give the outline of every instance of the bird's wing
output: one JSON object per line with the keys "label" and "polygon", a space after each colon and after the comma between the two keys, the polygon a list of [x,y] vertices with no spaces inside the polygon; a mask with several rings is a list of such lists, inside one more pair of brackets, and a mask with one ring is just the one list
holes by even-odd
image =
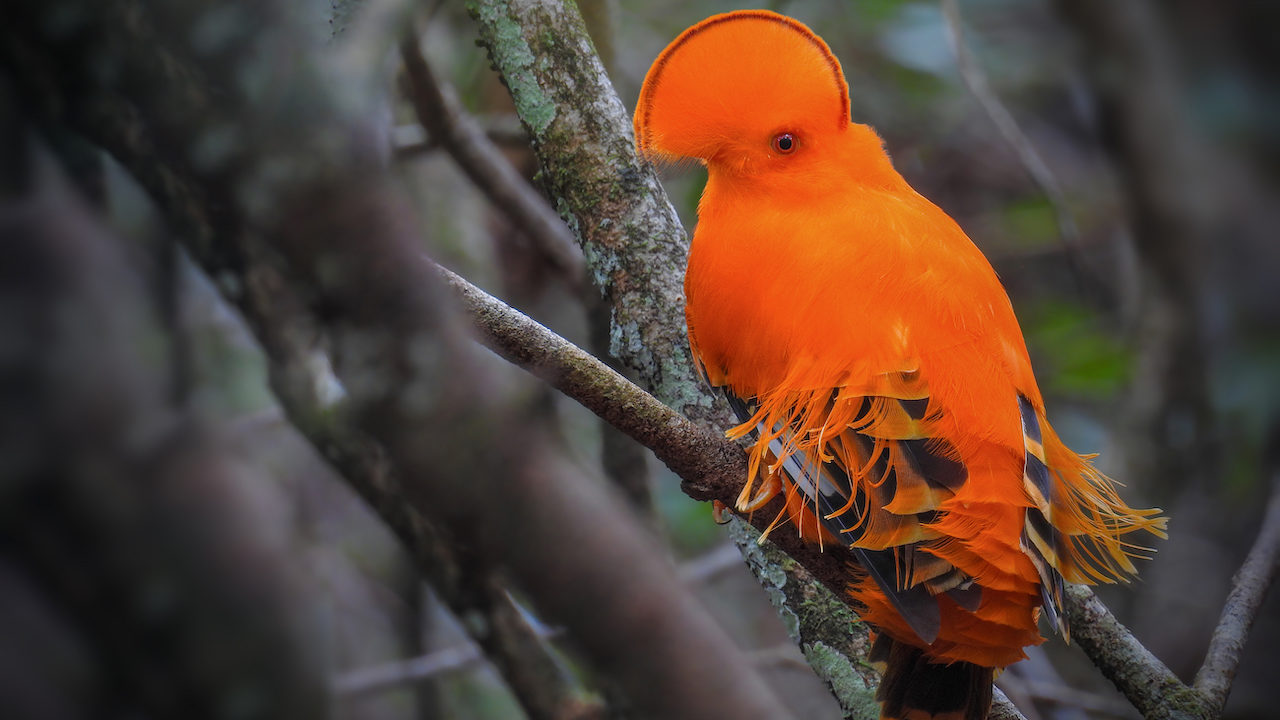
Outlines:
{"label": "bird's wing", "polygon": [[814,438],[812,429],[795,433],[797,425],[775,418],[770,422],[753,399],[743,399],[724,389],[735,412],[757,437],[767,439],[768,460],[803,496],[808,507],[826,530],[840,539],[921,640],[931,644],[940,630],[940,614],[936,596],[945,593],[967,610],[977,610],[982,589],[954,565],[929,552],[930,543],[939,537],[929,526],[945,501],[967,480],[967,470],[945,440],[924,436],[921,421],[927,413],[928,398],[846,397],[833,390],[825,408],[812,408],[810,413],[834,419],[829,437]]}

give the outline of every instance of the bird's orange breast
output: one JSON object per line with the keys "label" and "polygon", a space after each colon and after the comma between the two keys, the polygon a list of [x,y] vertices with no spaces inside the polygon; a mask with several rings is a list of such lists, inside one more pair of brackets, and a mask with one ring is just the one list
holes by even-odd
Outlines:
{"label": "bird's orange breast", "polygon": [[871,383],[884,374],[920,371],[931,393],[974,433],[998,434],[1012,447],[1021,448],[1015,395],[1020,392],[1040,404],[1024,343],[1009,301],[988,262],[950,218],[911,190],[892,192],[849,181],[808,196],[773,197],[733,187],[719,187],[713,175],[704,197],[686,271],[687,315],[693,345],[714,384],[725,384],[745,398],[780,388],[830,388]]}

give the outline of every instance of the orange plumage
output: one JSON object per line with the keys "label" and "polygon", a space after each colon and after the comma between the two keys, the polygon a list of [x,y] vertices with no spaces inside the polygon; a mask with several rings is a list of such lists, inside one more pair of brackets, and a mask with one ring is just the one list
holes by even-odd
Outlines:
{"label": "orange plumage", "polygon": [[746,512],[785,492],[788,518],[808,541],[849,548],[851,597],[881,634],[877,655],[888,663],[881,695],[884,717],[986,717],[992,670],[1024,658],[1023,647],[1043,641],[1036,625],[1042,609],[1063,634],[1062,581],[1115,582],[1134,573],[1127,534],[1140,528],[1163,536],[1164,519],[1154,510],[1132,510],[1118,497],[1110,481],[1060,441],[1048,422],[1012,305],[987,260],[949,216],[913,190],[895,170],[873,129],[851,122],[848,90],[839,63],[824,42],[800,22],[762,10],[716,15],[683,32],[656,60],[645,80],[634,119],[639,150],[656,159],[696,158],[709,169],[686,275],[687,317],[692,350],[709,382],[723,389],[744,422],[730,436],[754,435],[751,476],[737,506]]}

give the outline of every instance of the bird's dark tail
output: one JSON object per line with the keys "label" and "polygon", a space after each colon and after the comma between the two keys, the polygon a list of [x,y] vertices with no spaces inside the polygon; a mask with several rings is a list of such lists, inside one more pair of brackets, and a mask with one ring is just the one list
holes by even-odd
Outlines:
{"label": "bird's dark tail", "polygon": [[894,640],[881,632],[874,642],[870,655],[870,661],[883,664],[883,678],[876,697],[881,704],[881,720],[986,720],[991,706],[994,669],[965,662],[938,664],[927,659],[921,649]]}

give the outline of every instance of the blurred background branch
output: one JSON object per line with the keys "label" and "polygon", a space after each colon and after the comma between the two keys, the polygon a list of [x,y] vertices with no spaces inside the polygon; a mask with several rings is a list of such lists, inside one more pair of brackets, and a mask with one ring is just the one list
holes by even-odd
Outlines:
{"label": "blurred background branch", "polygon": [[986,75],[978,65],[969,48],[964,36],[963,22],[957,0],[941,0],[942,13],[946,21],[948,38],[955,56],[957,68],[966,87],[974,96],[1006,142],[1012,147],[1031,178],[1047,197],[1052,207],[1061,239],[1074,272],[1082,273],[1077,256],[1079,252],[1079,233],[1060,183],[1007,108],[993,92]]}
{"label": "blurred background branch", "polygon": [[[212,219],[218,230],[195,245],[197,257],[231,257],[237,262],[211,266],[233,297],[279,283],[306,288],[307,306],[319,310],[317,326],[333,344],[345,403],[327,412],[348,414],[357,427],[378,437],[399,471],[414,481],[402,483],[402,500],[436,517],[456,547],[469,548],[461,572],[478,574],[505,565],[554,617],[565,619],[599,671],[620,685],[636,708],[659,716],[703,717],[714,708],[745,717],[786,716],[741,656],[690,600],[627,518],[539,438],[523,422],[518,400],[490,370],[462,358],[471,352],[431,286],[429,271],[408,243],[417,239],[410,215],[379,171],[363,125],[343,117],[338,108],[353,106],[325,96],[317,75],[292,74],[290,96],[279,100],[241,95],[255,87],[226,88],[204,78],[271,75],[271,66],[240,47],[259,31],[272,33],[273,47],[283,52],[305,52],[277,7],[261,6],[260,13],[234,16],[218,53],[151,58],[163,44],[151,29],[184,35],[208,20],[208,7],[138,15],[125,25],[117,17],[96,16],[98,52],[120,55],[131,94],[119,98],[82,76],[56,80],[88,83],[77,110],[109,110],[136,102],[136,114],[113,118],[116,127],[139,115],[150,125],[149,139],[178,152],[164,160],[114,147],[125,165],[141,166],[143,180],[156,178],[161,201],[190,201],[181,211]],[[40,33],[39,9],[23,8],[38,15],[15,25],[25,33],[21,59],[37,81],[36,97],[65,112],[65,88],[30,61],[67,40]],[[180,150],[228,116],[245,118],[255,131],[237,137],[224,155],[194,156]],[[286,263],[273,274],[247,275],[245,257]],[[58,116],[87,132],[103,132],[74,111]],[[502,435],[509,452],[495,452],[478,427]],[[307,167],[307,172],[282,178],[269,172],[273,166]],[[234,187],[256,185],[258,196],[237,195]],[[107,9],[86,5],[79,9],[90,19]],[[517,516],[502,512],[507,501],[523,509]],[[201,205],[209,196],[225,199],[227,205]],[[224,103],[214,107],[205,100],[215,93]],[[464,486],[451,481],[462,476],[474,481]],[[503,502],[476,503],[486,496]]]}
{"label": "blurred background branch", "polygon": [[[476,353],[450,310],[456,296],[488,345],[652,446],[698,499],[734,497],[743,454],[717,432],[732,421],[692,375],[679,314],[685,235],[652,170],[635,158],[623,105],[663,41],[717,8],[589,3],[599,62],[572,5],[476,1],[479,34],[500,76],[467,44],[475,28],[449,3],[431,3],[430,21],[409,35],[406,7],[378,0],[339,2],[319,13],[281,3],[165,6],[140,1],[19,3],[0,29],[0,75],[18,99],[0,104],[9,209],[30,204],[18,167],[34,127],[69,181],[40,196],[48,209],[7,227],[46,229],[86,254],[42,264],[21,254],[3,287],[49,289],[33,267],[103,268],[100,290],[68,316],[139,318],[155,341],[129,343],[108,320],[38,368],[61,396],[92,398],[83,383],[143,399],[141,417],[164,417],[173,446],[130,439],[127,403],[100,402],[102,436],[79,435],[43,456],[23,447],[45,425],[6,402],[6,462],[40,455],[58,482],[23,485],[0,502],[15,539],[0,558],[1,617],[24,633],[2,661],[46,643],[80,662],[70,677],[52,660],[0,672],[0,696],[59,706],[171,708],[252,696],[257,708],[329,709],[339,717],[610,717],[708,710],[736,715],[734,700],[801,716],[868,717],[875,674],[860,661],[865,632],[841,602],[840,561],[773,534],[790,559],[751,541],[749,524],[730,523],[766,593],[721,559],[726,540],[638,445]],[[1059,4],[993,3],[964,6],[970,32],[957,60],[935,49],[960,28],[952,3],[898,1],[781,7],[813,25],[846,61],[857,118],[877,125],[909,179],[956,216],[995,261],[1015,300],[1048,397],[1066,432],[1127,461],[1130,490],[1174,507],[1174,537],[1133,594],[1079,595],[1072,610],[1101,618],[1097,659],[1127,644],[1121,617],[1156,657],[1122,683],[1167,691],[1146,712],[1249,718],[1270,691],[1276,615],[1260,608],[1275,567],[1275,509],[1263,516],[1259,412],[1275,408],[1266,328],[1276,328],[1273,157],[1222,143],[1220,79],[1249,84],[1266,42],[1247,34],[1231,45],[1240,73],[1207,74],[1226,52],[1202,39],[1219,27],[1270,28],[1265,10],[1196,10],[1191,3]],[[1021,663],[1002,681],[1031,719],[1123,712],[1124,701],[1057,643],[1047,644],[1054,666]],[[302,448],[278,412],[218,409],[238,392],[209,379],[219,366],[191,316],[201,306],[226,317],[216,332],[258,350],[227,305],[249,323],[276,401],[316,450]],[[196,634],[163,634],[125,591],[155,589],[154,578],[207,595],[227,648]],[[989,121],[974,118],[965,88],[1016,110],[1021,140],[1009,147]],[[240,669],[204,670],[155,658],[235,657],[268,636],[277,644]],[[164,230],[130,220],[130,177],[162,211]],[[1027,183],[1027,147],[1058,175],[1057,200]],[[1080,253],[1090,302],[1062,285],[1062,261]],[[115,578],[84,572],[121,548],[155,574],[111,564]],[[273,598],[260,618],[235,615],[241,588]],[[671,178],[675,207],[692,212],[697,175]],[[1056,215],[1075,210],[1080,246],[1064,254]],[[74,547],[50,527],[133,539]],[[838,707],[784,646],[787,633],[839,699]],[[73,460],[113,447],[121,460],[85,474]],[[396,45],[403,37],[404,98],[387,92]],[[717,549],[678,578],[658,556],[693,556]],[[689,593],[698,593],[738,642],[710,626]],[[106,513],[165,518],[159,525],[113,523]],[[265,666],[294,680],[248,679],[236,673]],[[442,285],[426,254],[460,270]],[[138,487],[205,499],[198,509]],[[603,467],[632,509],[606,497]],[[476,123],[520,116],[525,131]],[[1106,417],[1133,417],[1113,442]],[[1224,605],[1230,570],[1253,544]],[[11,307],[54,307],[39,292]],[[246,448],[298,444],[290,457]],[[8,313],[37,329],[50,314]],[[999,700],[992,717],[1021,716]],[[413,118],[425,127],[401,149]],[[578,347],[617,363],[611,372]],[[236,563],[202,562],[231,551]]]}
{"label": "blurred background branch", "polygon": [[1101,129],[1122,175],[1133,220],[1133,244],[1139,256],[1139,306],[1135,316],[1138,356],[1129,406],[1132,442],[1126,441],[1130,477],[1160,478],[1158,485],[1168,497],[1180,483],[1201,487],[1212,479],[1221,459],[1221,446],[1209,393],[1210,338],[1207,334],[1207,300],[1203,277],[1197,270],[1203,266],[1209,245],[1227,226],[1229,184],[1218,182],[1186,182],[1184,178],[1219,175],[1221,163],[1183,109],[1186,103],[1177,73],[1174,42],[1151,2],[1143,0],[1121,6],[1090,0],[1058,4],[1079,39],[1099,104]]}
{"label": "blurred background branch", "polygon": [[1271,496],[1257,537],[1244,562],[1233,578],[1233,585],[1207,651],[1204,663],[1196,675],[1194,686],[1204,697],[1204,704],[1220,713],[1225,706],[1230,689],[1239,667],[1245,644],[1267,593],[1275,578],[1280,559],[1280,472],[1271,479]]}
{"label": "blurred background branch", "polygon": [[566,225],[505,158],[477,123],[461,109],[452,89],[439,80],[428,64],[417,39],[411,35],[401,43],[400,53],[406,77],[408,93],[418,119],[428,134],[429,141],[447,152],[497,207],[509,214],[514,225],[533,239],[541,251],[564,275],[565,282],[576,286],[581,280],[583,269],[582,255]]}
{"label": "blurred background branch", "polygon": [[[448,542],[406,501],[399,476],[380,445],[357,428],[339,405],[343,391],[328,362],[329,344],[315,318],[306,295],[298,291],[276,259],[234,218],[214,219],[217,209],[209,206],[200,179],[184,173],[183,164],[160,154],[143,128],[155,120],[143,121],[132,100],[103,92],[80,95],[70,116],[59,118],[98,141],[143,182],[166,213],[166,218],[211,277],[221,278],[229,296],[250,323],[271,360],[268,367],[271,386],[293,423],[376,511],[407,548],[416,565],[457,616],[485,618],[466,627],[504,673],[509,684],[533,717],[562,717],[565,703],[580,703],[575,690],[515,610],[488,573],[463,565]],[[182,86],[194,73],[179,75],[168,88],[160,78],[149,99],[153,102],[172,95],[199,96],[202,88]],[[47,85],[31,89],[50,108],[62,105],[59,86]],[[37,69],[53,65],[53,57],[26,57],[33,78],[41,77]],[[156,47],[150,39],[128,37],[123,46]],[[195,124],[177,131],[199,133],[203,126]]]}
{"label": "blurred background branch", "polygon": [[[323,714],[323,693],[312,641],[297,618],[310,605],[283,545],[266,533],[252,486],[261,476],[225,457],[226,443],[200,418],[170,404],[171,356],[153,351],[164,336],[128,248],[101,229],[16,111],[6,81],[0,81],[0,122],[9,145],[0,208],[0,232],[7,258],[0,273],[0,311],[11,321],[4,324],[2,443],[3,481],[0,515],[5,531],[2,581],[6,604],[26,595],[46,604],[36,626],[11,624],[6,630],[4,704],[15,717],[61,717],[140,713],[160,717],[219,717],[246,710],[263,717],[306,718]],[[22,666],[57,670],[42,676]],[[79,674],[80,683],[58,685]]]}

